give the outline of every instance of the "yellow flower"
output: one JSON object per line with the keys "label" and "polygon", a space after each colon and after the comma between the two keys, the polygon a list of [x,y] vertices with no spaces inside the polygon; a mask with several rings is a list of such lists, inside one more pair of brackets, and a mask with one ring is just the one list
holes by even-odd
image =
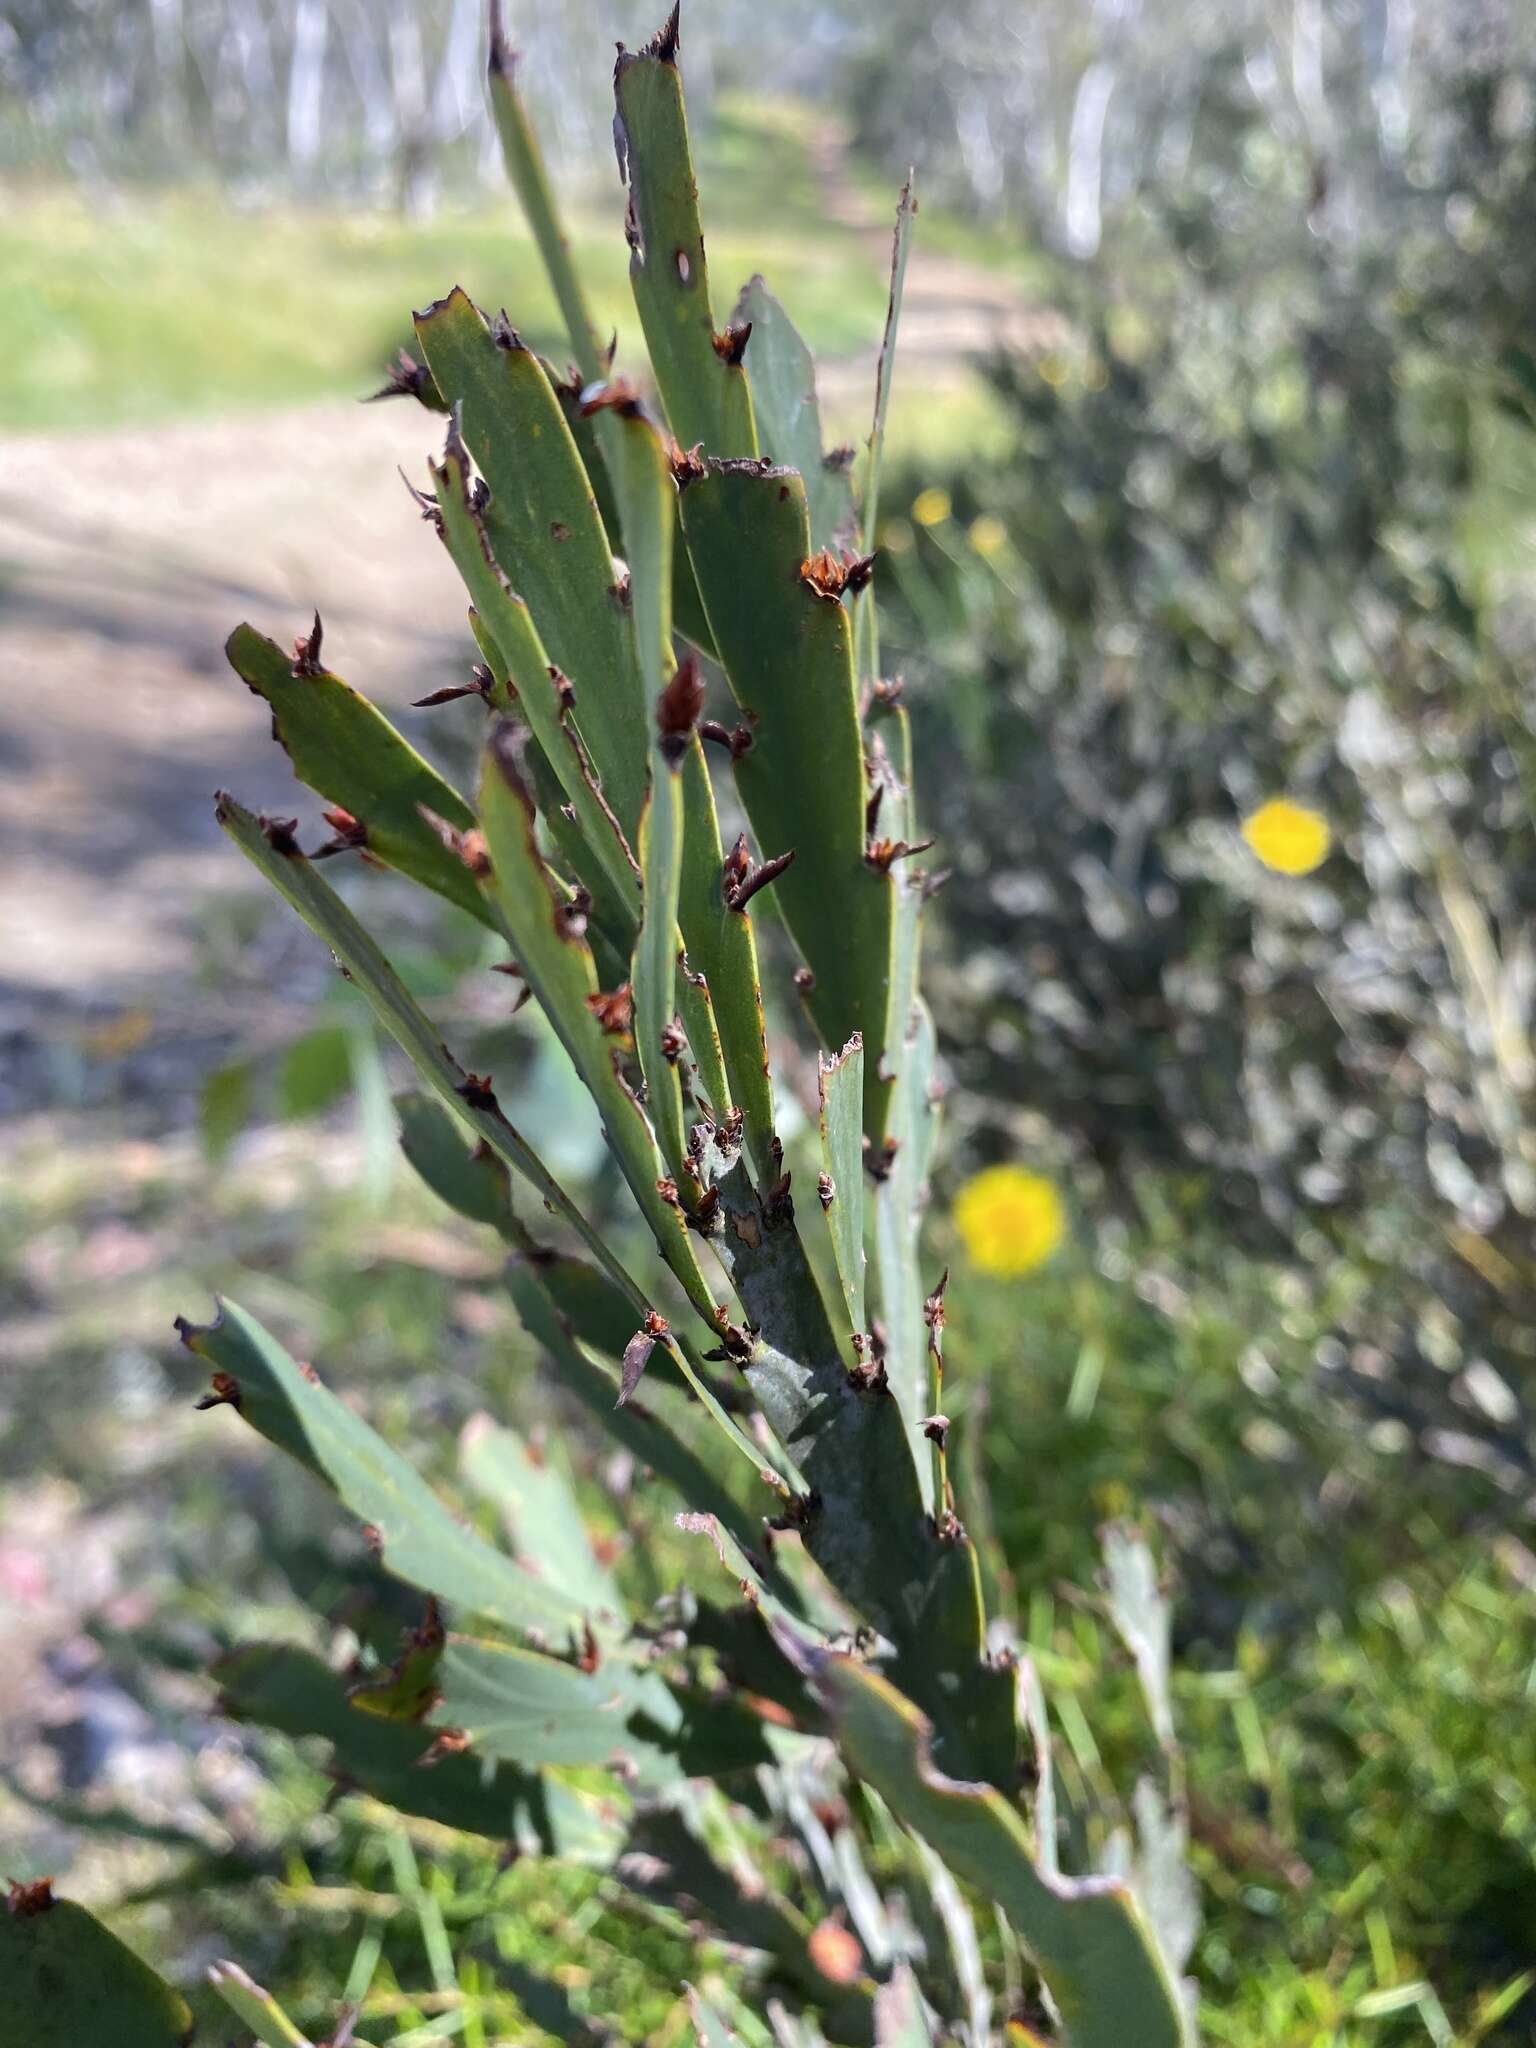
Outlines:
{"label": "yellow flower", "polygon": [[951,517],[952,505],[949,494],[940,487],[932,486],[920,491],[910,507],[912,517],[919,525],[930,528],[943,524]]}
{"label": "yellow flower", "polygon": [[992,558],[1003,552],[1008,542],[1007,530],[1001,519],[991,514],[980,514],[969,527],[969,539],[974,550],[985,558]]}
{"label": "yellow flower", "polygon": [[1327,856],[1331,842],[1331,830],[1327,819],[1317,812],[1283,798],[1269,800],[1243,822],[1242,836],[1263,865],[1283,875],[1298,877],[1313,872]]}
{"label": "yellow flower", "polygon": [[1066,1233],[1066,1215],[1059,1191],[1049,1179],[1019,1166],[1001,1165],[983,1169],[964,1184],[955,1201],[954,1218],[972,1263],[982,1271],[1006,1277],[1018,1277],[1042,1265],[1058,1249]]}

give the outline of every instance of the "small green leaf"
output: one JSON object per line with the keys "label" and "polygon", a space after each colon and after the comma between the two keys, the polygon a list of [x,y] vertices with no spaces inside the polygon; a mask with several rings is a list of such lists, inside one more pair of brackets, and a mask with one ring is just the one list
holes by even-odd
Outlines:
{"label": "small green leaf", "polygon": [[510,1239],[514,1230],[509,1174],[506,1165],[485,1147],[467,1148],[459,1124],[441,1104],[426,1096],[408,1093],[394,1097],[394,1108],[400,1124],[400,1144],[410,1164],[437,1197],[461,1215],[492,1228]]}
{"label": "small green leaf", "polygon": [[278,1104],[280,1113],[286,1120],[300,1120],[322,1114],[347,1092],[352,1082],[352,1031],[345,1025],[321,1026],[303,1035],[289,1047],[283,1059],[278,1082]]}
{"label": "small green leaf", "polygon": [[216,1166],[224,1160],[250,1119],[253,1075],[250,1062],[237,1059],[212,1071],[203,1083],[199,1100],[199,1119],[204,1150],[210,1163]]}

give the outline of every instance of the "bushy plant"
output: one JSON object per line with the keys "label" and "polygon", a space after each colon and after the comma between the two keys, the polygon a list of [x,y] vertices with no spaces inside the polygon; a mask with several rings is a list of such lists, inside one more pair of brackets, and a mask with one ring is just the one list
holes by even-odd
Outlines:
{"label": "bushy plant", "polygon": [[[509,51],[493,37],[490,89],[508,160],[567,320],[574,370],[562,377],[457,289],[422,312],[393,387],[444,417],[444,448],[415,504],[465,582],[479,659],[456,699],[485,725],[476,795],[464,796],[328,666],[320,619],[288,649],[241,625],[227,652],[325,813],[327,838],[306,854],[298,821],[256,816],[221,794],[217,817],[235,845],[322,940],[420,1085],[397,1100],[405,1153],[442,1200],[508,1251],[507,1287],[550,1372],[551,1426],[538,1442],[484,1418],[463,1443],[463,1486],[483,1507],[458,1513],[320,1377],[235,1301],[181,1336],[206,1373],[204,1400],[298,1460],[354,1514],[376,1559],[423,1600],[392,1661],[365,1632],[346,1672],[294,1643],[246,1643],[216,1673],[227,1713],[325,1745],[339,1786],[523,1854],[594,1865],[751,1951],[778,2041],[984,2041],[1015,2021],[1081,2048],[1175,2048],[1191,2027],[1182,1973],[1194,1934],[1168,1704],[1168,1621],[1146,1544],[1118,1526],[1105,1539],[1106,1605],[1140,1672],[1155,1742],[1131,1829],[1111,1830],[1053,1769],[1050,1723],[1033,1669],[983,1607],[979,1559],[951,1479],[944,1354],[947,1276],[923,1267],[919,1232],[938,1117],[932,1020],[917,990],[924,878],[907,718],[880,667],[868,544],[912,200],[904,193],[862,509],[843,453],[823,450],[807,350],[760,278],[717,325],[684,123],[677,13],[641,52],[621,52],[614,79],[633,291],[666,425],[615,367],[572,270]],[[485,931],[497,965],[538,1005],[591,1101],[641,1227],[602,1228],[508,1119],[493,1074],[468,1071],[319,862],[356,854],[414,881]],[[595,1523],[567,1468],[577,1415],[682,1511],[664,1543]],[[238,1970],[220,1965],[220,1989],[248,2028],[273,2041],[288,2023]],[[770,953],[795,959],[766,1025],[758,920],[770,902],[783,919]],[[13,1922],[53,1939],[63,1910],[38,1897]],[[727,2017],[693,2001],[701,2041],[729,2039]]]}

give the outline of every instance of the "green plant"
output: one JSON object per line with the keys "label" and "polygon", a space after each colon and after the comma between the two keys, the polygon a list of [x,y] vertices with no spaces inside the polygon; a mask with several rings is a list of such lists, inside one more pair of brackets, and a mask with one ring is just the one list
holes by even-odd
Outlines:
{"label": "green plant", "polygon": [[[426,1089],[398,1099],[405,1152],[437,1195],[509,1248],[508,1288],[563,1397],[678,1499],[681,1536],[629,1560],[593,1532],[556,1449],[487,1422],[465,1447],[464,1481],[506,1526],[504,1544],[450,1507],[310,1369],[234,1302],[182,1339],[213,1375],[206,1397],[310,1468],[358,1519],[385,1569],[429,1598],[392,1665],[365,1644],[347,1676],[293,1645],[247,1644],[217,1672],[230,1713],[328,1744],[338,1781],[399,1809],[537,1853],[608,1866],[639,1896],[679,1905],[765,1960],[761,1973],[805,2014],[780,2039],[985,2040],[998,1969],[1018,2020],[1046,2012],[1077,2048],[1184,2040],[1189,1900],[1179,1872],[1176,1772],[1138,1803],[1143,1838],[1108,1874],[1062,1875],[1091,1834],[1052,1770],[1047,1715],[1029,1666],[987,1631],[977,1553],[955,1509],[942,1404],[945,1278],[922,1275],[918,1237],[936,1121],[932,1021],[916,990],[923,899],[907,718],[880,674],[871,574],[845,458],[823,452],[808,352],[760,279],[717,329],[688,151],[675,15],[615,76],[633,293],[670,434],[612,366],[571,263],[507,49],[493,36],[490,89],[509,165],[566,321],[576,371],[564,380],[458,289],[423,312],[396,387],[447,418],[445,447],[417,504],[464,578],[480,660],[460,696],[484,704],[488,730],[472,802],[323,662],[320,620],[289,654],[243,625],[228,652],[329,821],[328,854],[358,851],[431,891],[503,946],[586,1088],[653,1249],[599,1227],[504,1116],[492,1077],[468,1072],[286,820],[258,818],[221,794],[220,824],[322,940]],[[1110,1613],[1135,1657],[1167,1763],[1166,1617],[1145,1545],[1119,1530],[1108,1549]],[[822,1055],[769,1054],[758,939],[769,957],[798,954],[793,986]],[[876,479],[912,201],[903,194],[861,524],[873,532]],[[705,743],[720,747],[746,825],[726,851]],[[799,1138],[781,1137],[784,1104],[814,1085],[818,1110]],[[718,667],[733,700],[727,719],[708,717],[705,664]],[[513,1193],[531,1188],[561,1242],[536,1236]],[[697,2004],[700,2038],[720,2038],[727,2021]],[[771,901],[788,936],[758,932]]]}

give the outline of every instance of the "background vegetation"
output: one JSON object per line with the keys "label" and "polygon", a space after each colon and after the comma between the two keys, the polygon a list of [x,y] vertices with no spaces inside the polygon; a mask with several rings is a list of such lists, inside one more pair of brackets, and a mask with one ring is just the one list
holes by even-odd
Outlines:
{"label": "background vegetation", "polygon": [[[1095,1609],[1096,1524],[1126,1510],[1148,1518],[1175,1586],[1179,1720],[1205,1924],[1196,1953],[1210,2039],[1258,2045],[1536,2040],[1536,1554],[1531,1532],[1536,78],[1528,22],[1470,8],[1451,37],[1409,11],[1296,1],[1276,34],[1239,10],[1108,10],[1023,38],[1014,9],[875,33],[855,9],[826,31],[755,9],[739,65],[783,51],[775,82],[813,96],[829,77],[857,108],[859,153],[845,160],[856,193],[918,142],[954,210],[924,208],[926,247],[998,274],[1045,312],[1036,336],[988,359],[986,401],[947,396],[937,426],[911,384],[879,574],[951,877],[930,975],[952,1083],[932,1254],[955,1258],[949,1346],[973,1514],[996,1525],[1006,1590],[1057,1704],[1063,1767],[1113,1797],[1134,1775],[1141,1726],[1121,1654]],[[331,1810],[305,1758],[229,1729],[200,1674],[219,1646],[294,1629],[304,1605],[334,1615],[333,1651],[370,1600],[389,1599],[299,1478],[211,1449],[148,1331],[214,1276],[367,1391],[370,1417],[404,1445],[487,1408],[532,1426],[542,1402],[488,1257],[396,1172],[379,1049],[301,942],[244,902],[202,913],[201,969],[231,1020],[186,1047],[136,1034],[133,1007],[48,1041],[23,1029],[3,1197],[5,1287],[22,1343],[0,1392],[1,1591],[23,1622],[34,1612],[50,1725],[6,1738],[17,1876],[73,1861],[71,1883],[123,1901],[120,1924],[191,1979],[212,1952],[235,1951],[322,2031],[338,1997],[368,1990],[362,2039],[526,2038],[516,1966],[537,1951],[578,2009],[620,2040],[688,2038],[675,1989],[691,1962],[687,1929],[640,1918],[591,1881],[503,1869],[461,1841]],[[136,180],[180,160],[179,118],[144,71],[116,107],[92,71],[150,32],[133,11],[10,8],[8,136],[25,195],[0,232],[17,308],[5,424],[42,429],[356,392],[450,273],[495,302],[498,276],[523,273],[501,202],[475,195],[477,117],[411,144],[410,121],[306,158],[291,56],[304,9],[269,11],[287,124],[245,140],[237,112],[208,125],[190,190]],[[713,250],[732,269],[762,264],[811,336],[835,357],[878,325],[881,257],[827,215],[815,97],[770,114],[732,95],[726,19],[701,42],[720,82],[709,149],[729,174]],[[947,1200],[975,1166],[1006,1157],[1049,1174],[1065,1192],[1069,1240],[1022,1280],[969,1270]],[[523,1074],[525,1118],[564,1135],[569,1171],[597,1163],[551,1047],[485,995],[472,952],[423,990]],[[1243,845],[1240,820],[1266,796],[1305,801],[1329,819],[1327,862],[1303,880],[1265,870]],[[60,1540],[99,1544],[100,1590],[60,1631],[34,1590],[39,1554]],[[623,316],[622,259],[596,199],[589,273]],[[594,1471],[617,1529],[644,1506]],[[539,338],[553,321],[536,295],[513,315]],[[558,103],[569,141],[593,118],[577,96]],[[354,210],[361,195],[405,200],[418,217]]]}

